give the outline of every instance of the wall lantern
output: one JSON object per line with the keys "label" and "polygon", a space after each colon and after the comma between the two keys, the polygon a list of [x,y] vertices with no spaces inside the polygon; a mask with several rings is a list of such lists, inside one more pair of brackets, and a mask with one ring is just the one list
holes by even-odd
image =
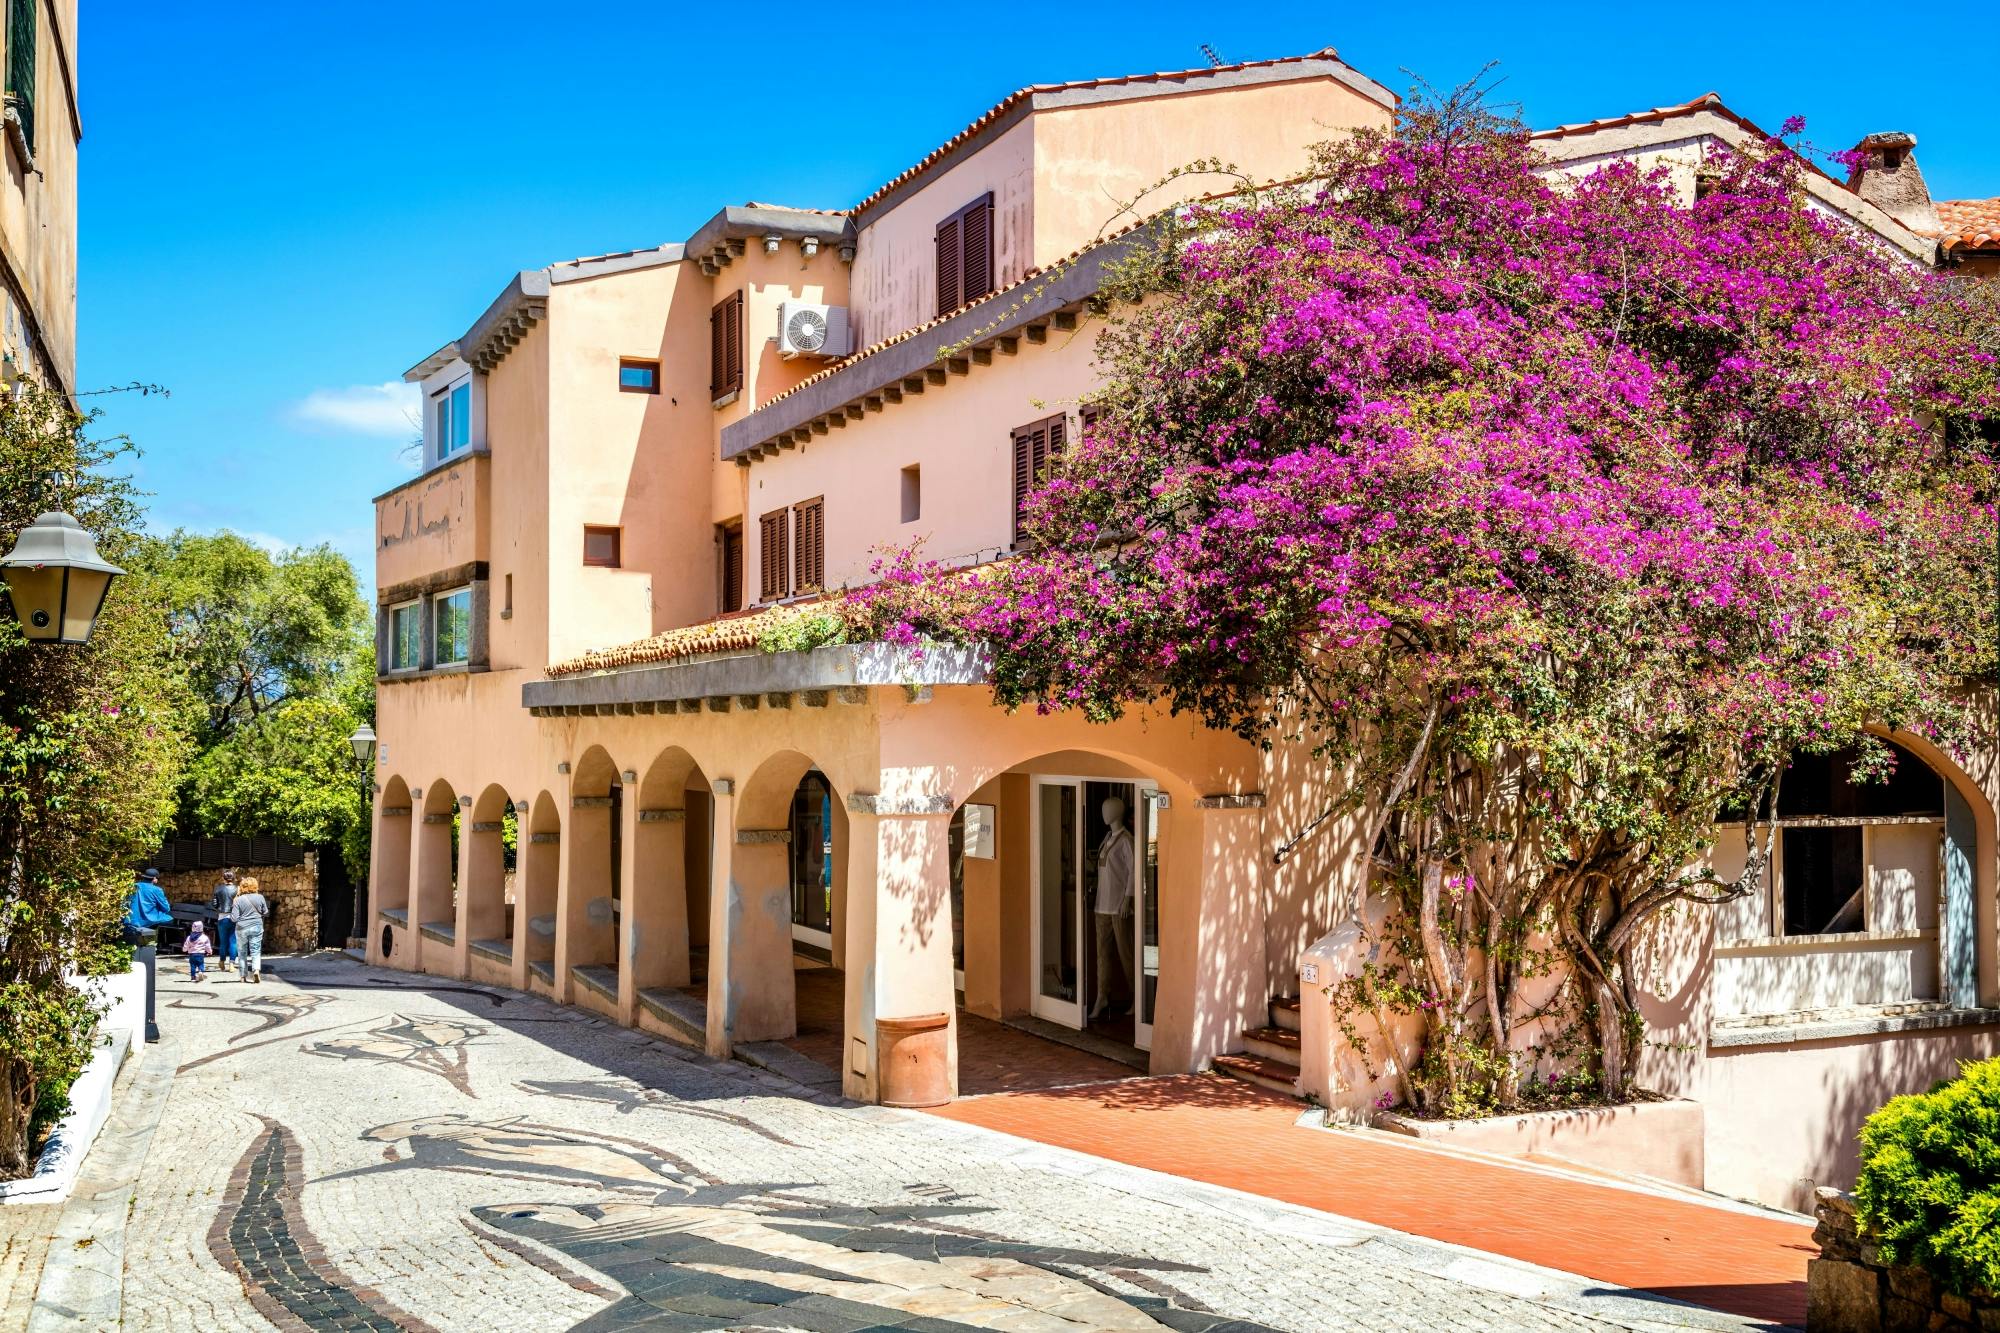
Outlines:
{"label": "wall lantern", "polygon": [[802,239],[801,243],[803,252],[806,258],[813,258],[818,253],[819,243],[817,239],[809,236]]}
{"label": "wall lantern", "polygon": [[849,242],[843,242],[838,248],[838,258],[844,264],[850,264],[855,260],[856,248],[854,244]]}
{"label": "wall lantern", "polygon": [[377,744],[377,736],[370,726],[364,722],[348,739],[357,763],[365,772],[372,767]]}
{"label": "wall lantern", "polygon": [[93,536],[65,511],[45,512],[20,533],[13,550],[0,564],[0,582],[4,582],[26,637],[31,641],[83,644],[89,640],[113,579],[126,571],[101,559]]}
{"label": "wall lantern", "polygon": [[779,250],[782,238],[779,233],[766,233],[762,238],[764,251],[768,254],[776,254]]}

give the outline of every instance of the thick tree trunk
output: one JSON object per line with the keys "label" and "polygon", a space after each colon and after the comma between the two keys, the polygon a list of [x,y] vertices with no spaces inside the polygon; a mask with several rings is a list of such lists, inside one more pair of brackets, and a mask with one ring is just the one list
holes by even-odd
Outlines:
{"label": "thick tree trunk", "polygon": [[1607,1098],[1617,1100],[1623,1096],[1627,1079],[1624,1012],[1614,988],[1602,980],[1594,984],[1598,1034],[1601,1051],[1602,1090]]}
{"label": "thick tree trunk", "polygon": [[37,1092],[25,1066],[15,1062],[10,1062],[0,1078],[0,1179],[14,1179],[29,1175],[33,1170],[28,1133]]}

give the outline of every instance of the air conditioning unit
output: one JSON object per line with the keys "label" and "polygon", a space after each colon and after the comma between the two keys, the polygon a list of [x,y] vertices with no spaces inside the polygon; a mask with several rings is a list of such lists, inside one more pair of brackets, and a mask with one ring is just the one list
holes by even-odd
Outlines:
{"label": "air conditioning unit", "polygon": [[852,354],[852,342],[848,313],[846,307],[799,302],[784,302],[779,309],[778,347],[782,357],[842,358]]}

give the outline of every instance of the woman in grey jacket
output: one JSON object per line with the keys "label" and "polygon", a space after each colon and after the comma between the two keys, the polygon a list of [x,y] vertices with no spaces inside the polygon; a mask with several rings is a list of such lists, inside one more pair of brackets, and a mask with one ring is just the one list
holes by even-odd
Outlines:
{"label": "woman in grey jacket", "polygon": [[234,923],[239,962],[239,976],[244,982],[261,984],[261,958],[265,926],[269,913],[269,904],[259,890],[258,880],[254,877],[246,877],[241,880],[231,908],[231,917]]}

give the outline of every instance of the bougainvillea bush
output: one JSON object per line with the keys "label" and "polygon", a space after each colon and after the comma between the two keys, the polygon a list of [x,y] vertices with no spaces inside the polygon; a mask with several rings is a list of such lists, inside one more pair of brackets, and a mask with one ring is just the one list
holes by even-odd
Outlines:
{"label": "bougainvillea bush", "polygon": [[[1808,202],[1801,158],[1781,145],[1710,158],[1696,199],[1667,176],[1620,163],[1583,177],[1554,174],[1519,129],[1457,99],[1417,109],[1392,136],[1365,135],[1319,150],[1311,183],[1179,210],[1131,270],[1098,346],[1108,376],[1100,416],[1029,500],[1033,554],[949,576],[904,552],[864,594],[886,638],[973,638],[993,645],[1001,701],[1110,719],[1137,705],[1165,706],[1262,744],[1301,737],[1323,763],[1329,808],[1365,822],[1378,891],[1395,896],[1393,964],[1344,983],[1356,1013],[1422,1015],[1426,1053],[1404,1084],[1419,1110],[1452,1114],[1512,1104],[1553,1047],[1523,1051],[1524,1032],[1567,1031],[1562,1060],[1621,1096],[1641,1037],[1631,949],[1661,912],[1752,891],[1758,865],[1726,884],[1698,867],[1720,809],[1767,812],[1789,755],[1861,747],[1863,770],[1893,762],[1865,726],[1901,727],[1953,748],[1964,737],[1964,685],[1993,671],[1995,326],[1990,291],[1920,267]],[[1557,1002],[1530,1014],[1516,987],[1533,972],[1562,978]]]}

